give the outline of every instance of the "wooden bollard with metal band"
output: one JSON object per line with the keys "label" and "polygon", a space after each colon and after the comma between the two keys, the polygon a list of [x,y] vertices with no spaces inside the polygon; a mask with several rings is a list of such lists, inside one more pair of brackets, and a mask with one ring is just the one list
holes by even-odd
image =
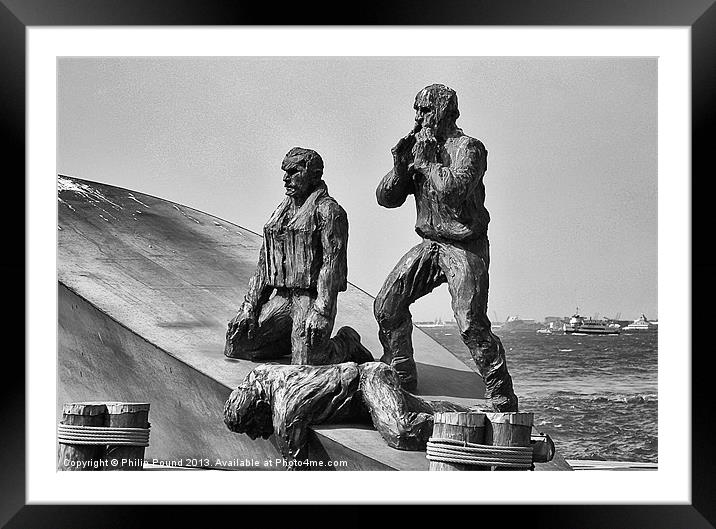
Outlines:
{"label": "wooden bollard with metal band", "polygon": [[[503,413],[486,413],[485,444],[489,445],[507,447],[530,447],[531,452],[531,436],[534,414],[530,412],[507,412]],[[530,470],[526,468],[496,465],[492,465],[491,470]]]}
{"label": "wooden bollard with metal band", "polygon": [[[101,470],[102,461],[104,457],[104,446],[92,444],[73,444],[70,439],[63,440],[60,436],[59,439],[57,470],[66,471],[82,471]],[[63,404],[63,416],[60,425],[91,426],[99,427],[104,426],[107,409],[104,403],[88,402]]]}
{"label": "wooden bollard with metal band", "polygon": [[[434,416],[434,424],[431,439],[449,439],[461,442],[480,444],[484,443],[485,427],[485,414],[480,412],[436,412]],[[430,460],[429,471],[474,471],[489,470],[489,467],[451,462]]]}
{"label": "wooden bollard with metal band", "polygon": [[[134,428],[149,429],[148,418],[150,403],[137,403],[109,402],[106,404],[107,410],[107,420],[106,425],[112,428]],[[108,442],[106,454],[109,465],[103,470],[143,470],[145,447],[133,445],[114,445]]]}
{"label": "wooden bollard with metal band", "polygon": [[143,469],[144,450],[149,441],[149,426],[148,419],[149,403],[121,403],[117,402],[103,403],[91,403],[72,403],[63,405],[63,418],[58,426],[58,470],[139,470]]}

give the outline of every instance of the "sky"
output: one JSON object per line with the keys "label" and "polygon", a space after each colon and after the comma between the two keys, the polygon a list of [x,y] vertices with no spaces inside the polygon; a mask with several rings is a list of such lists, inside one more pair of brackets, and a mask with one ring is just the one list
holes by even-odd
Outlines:
{"label": "sky", "polygon": [[[467,135],[480,139],[489,151],[485,181],[491,254],[488,316],[495,322],[514,316],[538,319],[572,315],[578,305],[581,314],[635,319],[644,312],[649,319],[658,319],[657,292],[657,62],[656,58],[550,57],[160,57],[154,58],[58,58],[57,173],[127,188],[193,207],[258,232],[284,196],[281,162],[287,150],[297,145],[319,151],[325,163],[324,177],[331,195],[343,206],[349,218],[348,280],[374,296],[399,258],[421,240],[414,232],[415,206],[411,197],[400,209],[381,208],[375,200],[375,187],[392,165],[390,148],[413,127],[415,93],[429,84],[442,83],[456,90],[461,114],[457,123]],[[411,306],[414,321],[453,318],[445,284]]]}

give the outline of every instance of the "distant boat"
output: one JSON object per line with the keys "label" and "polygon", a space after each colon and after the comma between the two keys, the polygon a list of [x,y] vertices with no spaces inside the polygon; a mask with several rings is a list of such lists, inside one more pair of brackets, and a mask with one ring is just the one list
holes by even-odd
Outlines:
{"label": "distant boat", "polygon": [[443,318],[438,317],[432,322],[416,322],[415,326],[428,328],[437,327],[443,327],[455,324],[453,321],[448,321],[446,322],[441,319]]}
{"label": "distant boat", "polygon": [[620,333],[620,325],[613,323],[605,319],[597,319],[585,318],[579,315],[578,310],[563,327],[565,334],[587,334],[612,335]]}
{"label": "distant boat", "polygon": [[492,329],[499,329],[502,331],[534,331],[541,326],[533,319],[523,319],[518,316],[508,316],[505,322],[500,326],[493,325]]}
{"label": "distant boat", "polygon": [[548,328],[537,329],[536,333],[541,334],[552,334],[552,330]]}
{"label": "distant boat", "polygon": [[639,318],[635,320],[630,324],[624,327],[624,331],[641,331],[658,330],[658,324],[649,321],[643,313]]}

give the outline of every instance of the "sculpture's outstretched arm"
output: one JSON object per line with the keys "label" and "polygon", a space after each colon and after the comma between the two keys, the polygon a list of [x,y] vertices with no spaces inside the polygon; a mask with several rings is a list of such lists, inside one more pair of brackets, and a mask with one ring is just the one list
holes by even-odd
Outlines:
{"label": "sculpture's outstretched arm", "polygon": [[407,393],[400,387],[400,383],[397,373],[389,366],[380,362],[370,362],[358,366],[360,373],[360,388],[364,403],[368,409],[373,423],[376,428],[388,445],[394,448],[404,450],[424,450],[433,428],[433,416],[430,406],[424,401]]}

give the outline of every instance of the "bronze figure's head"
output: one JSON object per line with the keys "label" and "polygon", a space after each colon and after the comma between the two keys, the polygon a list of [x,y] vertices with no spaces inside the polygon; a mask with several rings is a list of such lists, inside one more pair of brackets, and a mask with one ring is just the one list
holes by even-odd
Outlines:
{"label": "bronze figure's head", "polygon": [[417,131],[421,128],[428,128],[437,133],[446,132],[455,127],[455,123],[459,115],[457,96],[455,91],[441,84],[434,84],[426,87],[419,92],[416,96],[414,106],[416,113],[415,118]]}
{"label": "bronze figure's head", "polygon": [[294,147],[285,156],[281,166],[284,173],[283,179],[286,190],[286,194],[301,202],[310,194],[321,181],[324,167],[322,158],[316,151],[298,147]]}
{"label": "bronze figure's head", "polygon": [[247,434],[252,439],[260,438],[268,439],[273,432],[271,405],[265,397],[263,389],[260,384],[250,377],[232,392],[224,407],[224,422],[231,431]]}

